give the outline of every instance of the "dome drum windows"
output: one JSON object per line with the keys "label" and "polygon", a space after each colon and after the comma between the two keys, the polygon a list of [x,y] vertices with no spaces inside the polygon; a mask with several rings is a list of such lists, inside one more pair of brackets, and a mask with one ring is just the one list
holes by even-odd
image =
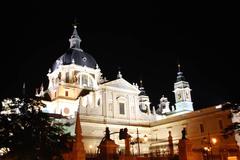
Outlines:
{"label": "dome drum windows", "polygon": [[94,80],[90,75],[86,74],[81,74],[79,79],[81,80],[79,82],[80,86],[81,86],[85,88],[85,87],[89,88],[93,88],[94,86]]}
{"label": "dome drum windows", "polygon": [[66,83],[69,83],[69,72],[66,72]]}
{"label": "dome drum windows", "polygon": [[88,86],[88,76],[86,75],[82,75],[82,86],[85,86],[83,87]]}
{"label": "dome drum windows", "polygon": [[62,78],[61,73],[62,72],[60,72],[59,71],[58,78],[60,82]]}

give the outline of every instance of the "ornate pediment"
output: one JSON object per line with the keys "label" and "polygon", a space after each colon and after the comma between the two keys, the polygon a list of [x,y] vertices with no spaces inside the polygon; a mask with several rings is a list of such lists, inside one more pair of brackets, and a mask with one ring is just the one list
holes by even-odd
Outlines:
{"label": "ornate pediment", "polygon": [[129,83],[129,82],[122,78],[118,79],[108,82],[102,85],[104,86],[108,88],[108,87],[118,89],[129,90],[127,91],[135,92],[139,93],[140,92],[138,88],[135,86]]}

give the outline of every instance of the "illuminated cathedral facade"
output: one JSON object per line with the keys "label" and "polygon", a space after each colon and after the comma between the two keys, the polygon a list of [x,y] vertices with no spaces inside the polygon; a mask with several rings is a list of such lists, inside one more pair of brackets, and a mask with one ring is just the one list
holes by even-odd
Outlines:
{"label": "illuminated cathedral facade", "polygon": [[[49,82],[48,87],[45,91],[42,86],[40,93],[36,93],[37,96],[49,97],[43,100],[47,107],[42,110],[49,113],[60,114],[67,117],[70,121],[76,119],[76,111],[80,106],[80,115],[83,138],[85,149],[87,153],[96,153],[99,144],[104,134],[105,128],[108,126],[111,132],[117,132],[122,128],[127,128],[133,139],[139,136],[142,140],[140,144],[141,154],[158,151],[157,150],[167,151],[169,133],[173,137],[174,147],[174,152],[177,152],[177,145],[178,141],[181,137],[181,130],[186,127],[188,136],[194,139],[194,143],[193,147],[199,148],[200,142],[207,133],[216,133],[216,136],[219,136],[221,128],[229,123],[225,114],[215,106],[199,111],[194,111],[191,96],[191,89],[189,84],[185,79],[182,72],[179,67],[173,92],[175,96],[175,105],[171,106],[167,98],[163,96],[160,100],[158,107],[150,109],[150,101],[148,96],[145,92],[142,82],[132,84],[126,81],[119,70],[115,80],[110,81],[103,77],[100,67],[92,56],[81,49],[81,39],[78,34],[76,25],[73,32],[69,40],[70,46],[65,53],[56,60],[47,75]],[[117,133],[110,136],[119,146],[119,150],[124,150],[124,141],[119,139]],[[131,151],[137,153],[138,150],[137,145],[132,145]],[[74,125],[67,129],[74,132]],[[209,120],[214,120],[209,122],[203,118],[207,116]],[[216,127],[216,123],[221,124],[220,128]],[[211,129],[210,125],[215,126],[214,130]],[[144,137],[148,137],[148,141],[144,141]]]}
{"label": "illuminated cathedral facade", "polygon": [[193,109],[189,84],[184,79],[183,73],[179,70],[176,83],[174,85],[174,90],[176,101],[176,107],[170,107],[167,98],[162,97],[160,101],[160,106],[157,111],[159,114],[152,113],[150,109],[150,104],[149,97],[146,95],[141,81],[139,87],[137,83],[131,84],[123,78],[120,71],[118,73],[115,80],[109,81],[102,77],[102,73],[95,59],[89,54],[83,51],[80,46],[81,40],[78,34],[76,25],[74,28],[73,34],[69,40],[70,44],[70,48],[59,58],[55,62],[47,75],[49,80],[48,88],[46,91],[50,97],[51,101],[46,103],[48,107],[44,110],[51,113],[61,114],[64,116],[74,117],[76,111],[79,104],[82,107],[80,111],[82,115],[95,116],[100,116],[106,119],[121,119],[129,121],[140,120],[144,122],[148,122],[156,119],[161,119],[163,113],[168,113],[191,112]]}

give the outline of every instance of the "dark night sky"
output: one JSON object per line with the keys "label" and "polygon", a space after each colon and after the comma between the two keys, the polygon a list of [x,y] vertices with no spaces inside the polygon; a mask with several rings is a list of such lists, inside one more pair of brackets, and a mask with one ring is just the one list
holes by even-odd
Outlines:
{"label": "dark night sky", "polygon": [[149,1],[146,3],[106,3],[100,2],[56,4],[42,4],[38,3],[22,4],[11,6],[12,11],[7,13],[3,14],[2,24],[1,37],[5,43],[2,43],[1,64],[2,76],[1,97],[11,97],[21,94],[22,83],[26,82],[27,93],[30,95],[34,93],[36,88],[43,82],[46,88],[48,84],[47,75],[48,70],[56,59],[62,55],[69,47],[69,39],[73,31],[72,24],[76,16],[79,23],[78,32],[82,39],[81,48],[92,55],[98,63],[104,75],[110,80],[115,79],[119,67],[124,78],[131,83],[137,82],[141,79],[153,105],[156,105],[163,93],[174,104],[173,85],[176,79],[177,67],[177,62],[180,61],[185,78],[189,82],[192,89],[192,97],[195,109],[217,104],[227,101],[240,101],[240,95],[237,91],[240,89],[239,84],[239,71],[240,65],[238,57],[239,51],[238,45],[236,39],[238,30],[236,26],[238,19],[233,7],[223,4],[155,4]]}

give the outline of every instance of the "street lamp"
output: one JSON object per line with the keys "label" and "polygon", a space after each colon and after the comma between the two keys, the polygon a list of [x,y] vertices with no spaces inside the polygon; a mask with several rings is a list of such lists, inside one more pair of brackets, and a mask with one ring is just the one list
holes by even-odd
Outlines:
{"label": "street lamp", "polygon": [[213,147],[217,142],[217,139],[213,137],[213,138],[210,139],[210,135],[208,133],[208,139],[204,138],[205,143],[206,141],[207,146],[204,146],[203,149],[208,160],[209,154],[207,153],[210,153],[211,159],[214,160],[213,155],[213,151],[212,153]]}
{"label": "street lamp", "polygon": [[132,153],[134,156],[134,146],[135,142],[133,137],[131,137],[131,142],[130,143],[132,146]]}
{"label": "street lamp", "polygon": [[140,145],[139,142],[140,144],[139,140],[139,136],[138,127],[137,130],[137,137],[138,149],[138,154],[140,157]]}
{"label": "street lamp", "polygon": [[89,145],[89,152],[90,158],[92,155],[92,150],[93,146],[91,145]]}
{"label": "street lamp", "polygon": [[134,156],[134,144],[137,144],[138,154],[139,157],[140,155],[140,143],[146,143],[148,140],[148,138],[146,134],[142,137],[140,139],[139,134],[138,127],[137,130],[137,137],[135,138],[131,137],[131,139],[130,143],[132,146],[132,152]]}
{"label": "street lamp", "polygon": [[146,134],[144,136],[144,142],[146,143],[148,140],[148,138]]}
{"label": "street lamp", "polygon": [[[204,154],[204,157],[205,157],[204,160],[209,160],[209,151],[210,151],[210,147],[208,146],[207,147],[205,146],[205,147],[203,147],[203,151],[205,152],[203,154]],[[206,158],[206,159],[205,158]]]}
{"label": "street lamp", "polygon": [[216,138],[212,138],[211,140],[213,145],[215,145],[217,143],[217,139]]}
{"label": "street lamp", "polygon": [[213,151],[212,153],[213,147],[217,142],[217,139],[215,138],[211,138],[211,139],[210,143],[209,141],[211,149],[211,154],[212,160],[214,159],[213,156]]}

